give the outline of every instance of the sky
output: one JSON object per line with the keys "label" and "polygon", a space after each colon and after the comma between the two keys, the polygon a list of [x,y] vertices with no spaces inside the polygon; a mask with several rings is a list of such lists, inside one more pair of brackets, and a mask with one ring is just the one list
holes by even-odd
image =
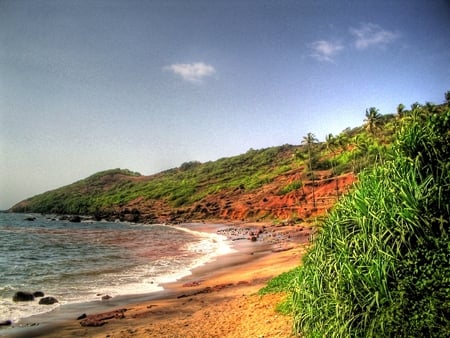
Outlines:
{"label": "sky", "polygon": [[258,149],[286,144],[300,144],[302,137],[311,131],[320,141],[329,133],[338,134],[346,128],[362,125],[366,108],[375,107],[383,114],[394,113],[400,102],[408,107],[413,103],[442,103],[450,84],[450,2],[446,0],[301,0],[297,1],[233,0],[166,1],[106,0],[0,0],[0,209],[6,209],[25,198],[69,184],[103,170],[125,168],[148,175],[179,166],[186,161],[209,161],[244,153],[251,148]]}

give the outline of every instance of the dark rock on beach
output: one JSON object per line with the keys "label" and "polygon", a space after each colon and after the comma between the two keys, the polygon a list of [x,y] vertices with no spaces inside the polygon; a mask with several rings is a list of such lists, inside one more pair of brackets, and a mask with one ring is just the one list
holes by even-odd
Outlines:
{"label": "dark rock on beach", "polygon": [[45,297],[41,299],[40,298],[39,304],[42,305],[51,305],[55,303],[58,303],[58,300],[56,298],[52,297]]}
{"label": "dark rock on beach", "polygon": [[4,320],[6,321],[1,321],[0,324],[0,326],[8,326],[12,325],[12,321],[10,320]]}
{"label": "dark rock on beach", "polygon": [[37,298],[42,297],[44,297],[44,293],[41,291],[37,291],[33,293],[33,296]]}
{"label": "dark rock on beach", "polygon": [[90,327],[95,327],[102,326],[107,323],[106,320],[114,318],[118,319],[122,319],[126,317],[124,313],[128,310],[126,309],[118,309],[120,310],[116,310],[108,312],[93,315],[89,315],[79,322],[81,326]]}
{"label": "dark rock on beach", "polygon": [[35,221],[36,219],[36,217],[30,216],[28,217],[27,217],[23,220],[30,221]]}
{"label": "dark rock on beach", "polygon": [[31,292],[21,291],[19,291],[14,294],[13,299],[14,302],[29,301],[33,301],[35,297],[34,296]]}
{"label": "dark rock on beach", "polygon": [[69,222],[78,223],[82,222],[81,221],[81,217],[76,215],[77,216],[72,216],[69,218]]}

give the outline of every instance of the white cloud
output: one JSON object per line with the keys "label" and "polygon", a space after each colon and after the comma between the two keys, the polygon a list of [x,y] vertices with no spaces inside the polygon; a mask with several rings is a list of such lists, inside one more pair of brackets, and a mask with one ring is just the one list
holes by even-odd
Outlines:
{"label": "white cloud", "polygon": [[309,45],[312,50],[311,56],[319,61],[334,62],[333,58],[344,48],[342,44],[336,42],[332,42],[324,40],[320,40],[314,42]]}
{"label": "white cloud", "polygon": [[359,28],[350,28],[350,32],[356,39],[354,42],[356,49],[365,49],[374,46],[379,46],[383,47],[399,38],[399,33],[386,30],[383,29],[378,25],[370,23],[362,23]]}
{"label": "white cloud", "polygon": [[202,62],[196,62],[198,63],[182,64],[173,64],[169,66],[163,67],[164,70],[170,71],[179,76],[184,80],[190,82],[197,83],[201,82],[203,78],[213,75],[216,71],[214,67],[210,65],[206,64]]}

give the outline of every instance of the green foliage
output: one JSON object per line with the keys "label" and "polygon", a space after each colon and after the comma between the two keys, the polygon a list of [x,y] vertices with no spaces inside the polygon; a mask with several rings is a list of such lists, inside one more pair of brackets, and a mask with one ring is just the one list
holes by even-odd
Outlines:
{"label": "green foliage", "polygon": [[340,200],[323,224],[313,248],[305,255],[302,267],[294,280],[293,302],[295,317],[295,329],[308,337],[450,337],[450,269],[449,265],[450,249],[449,241],[450,199],[450,111],[448,107],[440,108],[434,114],[422,107],[416,107],[413,116],[405,119],[389,160],[361,173],[359,177],[359,182],[352,193]]}
{"label": "green foliage", "polygon": [[285,292],[289,291],[292,287],[292,282],[294,278],[299,273],[300,267],[297,267],[289,271],[283,273],[275,277],[268,282],[266,286],[259,290],[258,293],[261,295],[272,293]]}
{"label": "green foliage", "polygon": [[280,195],[285,195],[291,192],[299,189],[303,187],[303,185],[302,181],[294,181],[285,186],[280,189],[279,194]]}
{"label": "green foliage", "polygon": [[293,300],[292,296],[293,282],[300,271],[300,267],[297,267],[289,271],[283,273],[275,277],[268,282],[267,285],[258,291],[258,294],[263,295],[273,293],[287,292],[286,298],[280,303],[276,307],[276,311],[283,314],[291,314],[293,311]]}
{"label": "green foliage", "polygon": [[148,201],[159,200],[174,208],[188,206],[210,194],[226,190],[243,189],[247,191],[251,191],[271,182],[275,178],[291,169],[292,155],[298,147],[287,145],[258,150],[250,150],[242,155],[227,158],[223,158],[213,162],[202,163],[195,161],[185,162],[178,168],[172,169],[150,177],[143,177],[138,174],[128,170],[116,169],[100,172],[73,184],[31,198],[24,204],[20,204],[12,210],[19,211],[50,213],[93,214],[100,210],[107,210],[122,206],[139,197]]}

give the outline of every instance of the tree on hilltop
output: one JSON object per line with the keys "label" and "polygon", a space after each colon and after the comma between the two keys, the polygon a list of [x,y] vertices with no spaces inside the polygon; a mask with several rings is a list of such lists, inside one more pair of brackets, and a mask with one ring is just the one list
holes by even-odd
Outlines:
{"label": "tree on hilltop", "polygon": [[366,129],[368,130],[371,135],[375,135],[375,131],[379,128],[379,123],[380,125],[382,115],[379,112],[375,107],[370,107],[372,108],[366,109],[365,117],[366,117],[364,120]]}

